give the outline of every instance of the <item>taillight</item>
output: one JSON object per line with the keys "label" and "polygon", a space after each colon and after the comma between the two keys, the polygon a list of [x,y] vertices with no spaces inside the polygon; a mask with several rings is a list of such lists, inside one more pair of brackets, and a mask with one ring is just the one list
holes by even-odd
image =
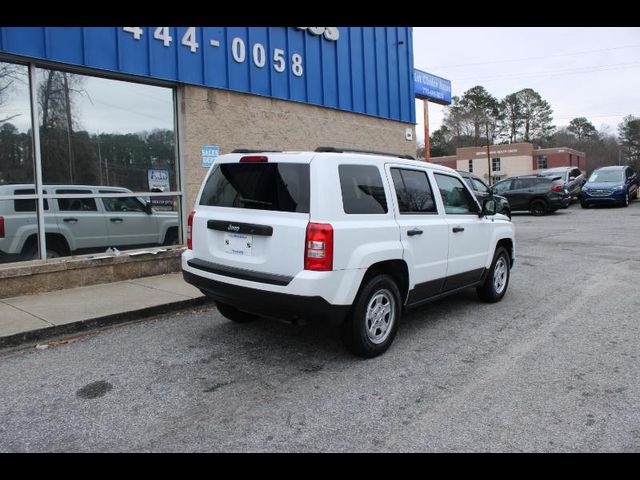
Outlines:
{"label": "taillight", "polygon": [[333,268],[333,229],[330,224],[309,223],[306,230],[304,270],[326,271],[331,271]]}
{"label": "taillight", "polygon": [[562,190],[562,186],[560,185],[554,185],[551,190],[555,192],[560,192]]}
{"label": "taillight", "polygon": [[268,157],[266,156],[244,156],[240,158],[240,163],[251,163],[268,162]]}
{"label": "taillight", "polygon": [[5,234],[4,220],[4,216],[0,216],[0,238],[4,238]]}
{"label": "taillight", "polygon": [[193,219],[195,212],[196,211],[191,211],[188,217],[187,230],[187,249],[191,250],[193,249],[192,236]]}

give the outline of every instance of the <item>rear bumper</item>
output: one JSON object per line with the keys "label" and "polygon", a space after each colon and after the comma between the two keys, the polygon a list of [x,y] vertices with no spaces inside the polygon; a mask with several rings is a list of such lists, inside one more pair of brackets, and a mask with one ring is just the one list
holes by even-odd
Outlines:
{"label": "rear bumper", "polygon": [[350,305],[332,305],[319,296],[303,296],[244,287],[211,279],[183,270],[183,276],[184,280],[199,289],[206,295],[217,301],[230,305],[240,310],[258,315],[276,318],[289,321],[293,321],[301,318],[311,320],[326,321],[337,324],[341,323],[346,317],[350,309]]}

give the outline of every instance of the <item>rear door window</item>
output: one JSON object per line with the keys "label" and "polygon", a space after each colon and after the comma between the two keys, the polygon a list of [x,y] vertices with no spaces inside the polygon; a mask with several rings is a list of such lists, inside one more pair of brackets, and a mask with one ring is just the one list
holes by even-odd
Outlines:
{"label": "rear door window", "polygon": [[[97,211],[95,199],[91,198],[57,198],[59,211]],[[89,190],[71,189],[60,189],[55,192],[58,194],[92,194],[93,192]]]}
{"label": "rear door window", "polygon": [[426,172],[416,170],[392,168],[391,173],[393,180],[400,213],[437,213],[432,190],[428,180]]}
{"label": "rear door window", "polygon": [[273,211],[309,213],[310,184],[309,179],[309,164],[281,163],[231,163],[218,165],[209,177],[204,187],[199,205]]}
{"label": "rear door window", "polygon": [[377,167],[369,165],[340,165],[338,168],[341,188],[344,212],[348,214],[384,214],[388,212],[386,196],[380,171]]}

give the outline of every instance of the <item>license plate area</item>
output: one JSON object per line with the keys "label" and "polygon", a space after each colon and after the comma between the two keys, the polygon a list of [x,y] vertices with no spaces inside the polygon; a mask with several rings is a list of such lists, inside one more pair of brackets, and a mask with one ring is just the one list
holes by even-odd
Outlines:
{"label": "license plate area", "polygon": [[223,238],[223,251],[229,254],[243,256],[252,256],[253,239],[253,235],[234,233],[224,233]]}

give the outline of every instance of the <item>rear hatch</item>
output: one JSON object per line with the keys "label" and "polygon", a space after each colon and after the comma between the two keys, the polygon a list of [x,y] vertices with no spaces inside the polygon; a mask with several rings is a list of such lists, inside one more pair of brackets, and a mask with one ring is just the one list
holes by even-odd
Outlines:
{"label": "rear hatch", "polygon": [[[192,230],[192,248],[195,259],[211,263],[215,266],[229,267],[236,277],[252,280],[251,271],[260,274],[293,277],[304,268],[304,253],[306,229],[310,219],[310,182],[309,175],[311,155],[284,153],[265,153],[246,155],[232,154],[220,157],[212,168],[204,185],[195,208]],[[238,276],[236,269],[250,271],[248,276]],[[259,274],[255,281],[261,281]]]}

